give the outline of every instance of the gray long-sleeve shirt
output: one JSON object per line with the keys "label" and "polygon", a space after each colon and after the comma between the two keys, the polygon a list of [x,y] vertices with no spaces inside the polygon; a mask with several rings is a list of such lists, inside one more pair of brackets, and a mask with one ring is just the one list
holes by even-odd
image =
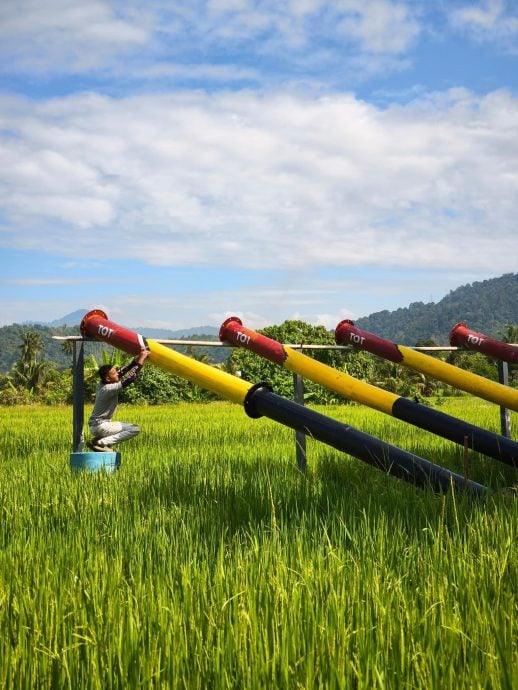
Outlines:
{"label": "gray long-sleeve shirt", "polygon": [[94,408],[88,421],[89,427],[93,427],[97,426],[103,422],[110,421],[115,414],[118,404],[118,396],[120,391],[129,385],[137,378],[142,366],[134,361],[118,369],[119,378],[127,374],[125,378],[114,383],[100,383],[97,389]]}

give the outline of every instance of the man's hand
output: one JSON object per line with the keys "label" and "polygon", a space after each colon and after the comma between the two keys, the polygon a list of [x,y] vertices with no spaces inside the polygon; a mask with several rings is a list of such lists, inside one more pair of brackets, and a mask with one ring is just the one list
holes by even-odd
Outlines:
{"label": "man's hand", "polygon": [[135,363],[138,364],[142,366],[144,362],[150,354],[150,351],[147,349],[142,349],[139,354],[135,360]]}

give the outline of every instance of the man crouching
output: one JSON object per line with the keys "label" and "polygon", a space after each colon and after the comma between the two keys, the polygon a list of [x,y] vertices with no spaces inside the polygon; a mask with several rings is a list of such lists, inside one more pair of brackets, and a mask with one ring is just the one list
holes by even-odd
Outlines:
{"label": "man crouching", "polygon": [[135,436],[141,431],[137,425],[125,422],[112,421],[118,405],[119,392],[135,381],[145,361],[150,353],[148,349],[142,349],[139,354],[128,364],[118,369],[109,364],[103,365],[99,368],[98,372],[101,382],[97,387],[94,408],[88,422],[89,427],[92,438],[87,444],[91,450],[102,452],[110,452],[114,450],[113,446],[117,443],[127,440]]}

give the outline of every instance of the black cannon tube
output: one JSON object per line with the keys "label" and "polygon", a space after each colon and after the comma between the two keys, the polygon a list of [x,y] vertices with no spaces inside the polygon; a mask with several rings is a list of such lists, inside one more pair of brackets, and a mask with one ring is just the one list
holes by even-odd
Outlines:
{"label": "black cannon tube", "polygon": [[464,445],[476,452],[498,460],[513,467],[518,468],[518,443],[504,436],[481,428],[474,425],[418,403],[408,398],[400,397],[394,404],[392,408],[392,416],[459,444]]}
{"label": "black cannon tube", "polygon": [[319,413],[304,407],[272,392],[266,383],[255,384],[248,392],[245,401],[245,410],[249,416],[254,418],[264,416],[305,434],[349,454],[386,473],[404,480],[420,488],[432,488],[439,493],[449,490],[453,484],[459,490],[467,490],[480,496],[488,494],[488,488],[452,472],[415,455]]}

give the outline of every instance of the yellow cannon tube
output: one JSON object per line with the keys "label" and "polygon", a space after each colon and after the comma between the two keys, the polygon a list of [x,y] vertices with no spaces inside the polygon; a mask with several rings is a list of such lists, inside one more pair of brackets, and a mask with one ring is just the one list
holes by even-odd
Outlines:
{"label": "yellow cannon tube", "polygon": [[454,387],[518,412],[518,391],[511,388],[446,363],[403,346],[398,346],[404,357],[404,363],[409,367],[450,384]]}
{"label": "yellow cannon tube", "polygon": [[205,389],[209,390],[234,403],[243,404],[246,396],[253,384],[242,380],[237,377],[169,349],[165,346],[151,339],[146,339],[147,346],[151,353],[149,358],[154,364],[194,383]]}
{"label": "yellow cannon tube", "polygon": [[351,345],[358,349],[362,349],[408,367],[442,381],[458,389],[518,412],[518,391],[502,384],[487,379],[481,376],[463,370],[455,366],[416,351],[408,347],[399,345],[358,328],[349,320],[344,320],[337,325],[335,332],[336,343],[344,345]]}
{"label": "yellow cannon tube", "polygon": [[238,378],[168,349],[152,339],[146,340],[141,335],[120,326],[108,320],[106,314],[100,310],[91,310],[83,319],[80,326],[81,334],[107,343],[130,354],[134,355],[144,348],[149,348],[151,362],[177,375],[181,376],[233,402],[242,403],[247,415],[252,418],[266,416],[349,454],[387,473],[424,488],[430,487],[438,491],[447,491],[452,486],[483,496],[488,492],[487,488],[426,460],[316,412],[273,393],[267,384],[261,383],[253,385]]}
{"label": "yellow cannon tube", "polygon": [[288,347],[285,347],[286,357],[284,364],[285,368],[293,372],[301,375],[328,389],[336,392],[351,400],[364,404],[387,414],[391,414],[393,405],[398,398],[395,394],[385,391],[370,384],[361,381],[347,374],[315,360]]}
{"label": "yellow cannon tube", "polygon": [[253,384],[249,383],[227,373],[174,351],[151,339],[144,339],[141,335],[110,321],[102,310],[91,310],[83,319],[80,329],[83,336],[88,336],[105,342],[130,354],[135,355],[145,346],[150,352],[149,361],[174,374],[186,379],[235,403],[244,404],[246,395]]}

